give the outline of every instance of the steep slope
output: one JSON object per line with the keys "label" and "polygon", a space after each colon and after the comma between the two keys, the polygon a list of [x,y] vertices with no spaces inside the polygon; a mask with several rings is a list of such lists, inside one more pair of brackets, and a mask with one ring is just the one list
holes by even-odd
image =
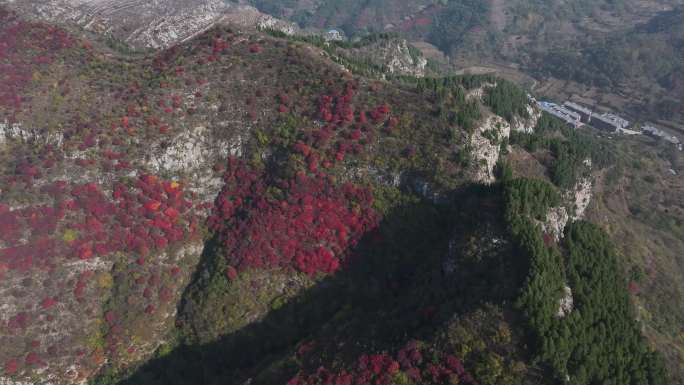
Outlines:
{"label": "steep slope", "polygon": [[[225,163],[230,156],[250,160],[240,177],[276,167],[278,178],[263,186],[273,197],[259,203],[247,194],[250,205],[239,210],[261,210],[279,201],[279,181],[298,183],[317,199],[346,221],[323,255],[307,240],[312,234],[302,234],[304,256],[295,263],[305,284],[315,272],[335,272],[341,265],[342,255],[376,220],[362,208],[370,204],[366,184],[416,183],[421,192],[433,194],[466,182],[471,169],[451,160],[450,154],[463,148],[469,137],[456,124],[425,113],[431,104],[411,90],[353,77],[308,46],[218,29],[207,33],[187,44],[146,57],[99,53],[100,42],[75,39],[56,27],[24,21],[3,9],[2,37],[4,66],[2,109],[2,186],[2,340],[10,348],[2,350],[3,377],[69,383],[85,381],[104,364],[122,368],[146,358],[167,338],[183,289],[202,254],[204,233],[219,234],[218,223],[205,228],[205,219],[223,185]],[[275,215],[298,215],[303,206],[294,205],[290,211],[280,208]],[[254,216],[255,226],[273,221],[265,213]],[[296,174],[305,169],[313,180],[306,183]]]}
{"label": "steep slope", "polygon": [[625,263],[630,282],[630,291],[638,306],[638,316],[645,325],[645,333],[664,353],[673,369],[681,374],[684,343],[681,324],[684,318],[680,304],[684,297],[684,289],[681,284],[684,273],[681,257],[682,239],[682,190],[684,186],[681,176],[683,154],[656,143],[630,142],[621,145],[622,160],[619,165],[598,179],[596,199],[592,201],[588,214],[591,219],[608,230],[625,257]]}
{"label": "steep slope", "polygon": [[[517,175],[551,180],[555,183],[568,186],[581,181],[567,192],[574,190],[573,207],[567,209],[584,208],[586,218],[602,226],[611,236],[620,254],[620,264],[633,301],[636,305],[635,314],[651,344],[663,353],[676,383],[681,380],[682,344],[681,330],[682,316],[679,310],[682,299],[681,278],[684,271],[681,267],[681,201],[682,180],[680,175],[682,156],[680,151],[648,138],[624,138],[608,142],[602,139],[586,142],[570,134],[568,143],[558,142],[559,130],[538,128],[533,134],[516,134],[511,140],[515,148],[505,157]],[[547,214],[545,227],[552,228],[563,222],[563,216]],[[589,201],[582,185],[589,181]],[[584,162],[588,157],[592,159],[590,166]],[[568,137],[569,131],[565,130],[564,136]],[[568,169],[577,171],[567,173]]]}
{"label": "steep slope", "polygon": [[[492,76],[408,77],[389,82],[355,75],[348,63],[313,45],[219,26],[170,49],[143,55],[105,48],[105,42],[79,39],[56,27],[24,20],[2,10],[2,114],[0,302],[2,383],[182,383],[403,383],[548,383],[565,379],[664,383],[658,357],[640,339],[613,248],[598,228],[585,224],[570,225],[561,242],[564,224],[548,213],[563,210],[575,219],[586,203],[585,178],[611,164],[603,142],[593,143],[587,135],[557,128],[559,124],[532,107],[525,91]],[[549,165],[551,179],[567,193],[543,182],[510,179],[511,170],[499,162],[512,140],[536,140],[533,133],[551,135]],[[615,294],[602,299],[590,293],[603,291]],[[594,252],[604,256],[598,264],[590,258]],[[538,286],[549,276],[549,287]]]}
{"label": "steep slope", "polygon": [[682,95],[679,88],[682,56],[681,33],[681,0],[561,1],[472,1],[468,0],[434,1],[379,0],[365,1],[286,1],[255,0],[251,2],[262,11],[297,22],[303,27],[341,28],[350,36],[374,32],[394,32],[425,47],[437,48],[449,56],[456,69],[489,69],[519,79],[525,75],[534,77],[539,90],[554,98],[563,99],[575,94],[632,114],[640,120],[661,119],[680,124]]}

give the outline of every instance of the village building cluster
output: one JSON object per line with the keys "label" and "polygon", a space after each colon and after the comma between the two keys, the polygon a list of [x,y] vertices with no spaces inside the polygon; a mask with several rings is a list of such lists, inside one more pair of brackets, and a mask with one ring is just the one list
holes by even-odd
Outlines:
{"label": "village building cluster", "polygon": [[539,108],[556,117],[562,120],[569,126],[576,129],[585,125],[601,130],[616,133],[631,135],[637,135],[642,134],[655,138],[664,140],[676,146],[679,150],[683,150],[683,145],[677,137],[666,132],[648,123],[642,125],[640,131],[635,129],[630,129],[631,123],[630,121],[612,113],[597,113],[586,107],[570,101],[566,101],[561,105],[546,101],[536,101]]}

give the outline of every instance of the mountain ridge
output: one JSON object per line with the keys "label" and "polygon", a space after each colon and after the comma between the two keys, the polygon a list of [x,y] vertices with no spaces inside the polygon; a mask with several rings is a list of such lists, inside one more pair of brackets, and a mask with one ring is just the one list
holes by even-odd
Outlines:
{"label": "mountain ridge", "polygon": [[[580,222],[565,229],[566,218],[578,216],[597,175],[615,169],[618,148],[589,132],[570,130],[537,109],[527,93],[507,81],[491,76],[424,77],[362,76],[329,46],[222,25],[162,51],[141,53],[115,49],[97,35],[91,40],[73,36],[45,23],[28,22],[3,11],[5,45],[0,52],[11,70],[1,102],[4,124],[0,223],[3,227],[0,281],[6,300],[0,331],[3,345],[13,347],[1,353],[2,381],[13,384],[29,381],[60,383],[210,383],[225,381],[267,383],[372,380],[378,383],[549,383],[569,375],[603,380],[611,370],[653,384],[663,381],[658,363],[634,329],[638,324],[630,314],[626,285],[612,247],[599,228]],[[585,311],[614,326],[612,338],[635,348],[625,350],[638,369],[629,373],[604,350],[615,346],[586,324]],[[566,327],[601,340],[600,360],[582,350],[584,343],[563,333]],[[606,255],[607,264],[596,265],[610,279],[603,281],[582,270],[594,249]],[[607,300],[585,297],[588,288],[612,287],[617,295]],[[568,299],[562,285],[570,286],[575,310],[568,310],[567,324],[555,315]],[[567,275],[561,280],[544,262],[552,257]],[[550,182],[515,178],[528,166],[541,172],[530,176]],[[533,284],[544,277],[554,278],[548,291]],[[600,310],[603,305],[619,310],[612,317]],[[544,340],[564,347],[553,351]],[[521,151],[529,156],[514,164]]]}

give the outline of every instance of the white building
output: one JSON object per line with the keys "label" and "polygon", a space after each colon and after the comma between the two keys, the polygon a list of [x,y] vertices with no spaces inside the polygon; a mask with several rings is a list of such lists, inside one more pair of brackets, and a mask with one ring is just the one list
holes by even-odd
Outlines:
{"label": "white building", "polygon": [[542,110],[547,112],[556,117],[566,122],[570,126],[574,128],[580,127],[583,125],[580,114],[562,106],[549,102],[540,101],[536,103]]}
{"label": "white building", "polygon": [[593,112],[589,109],[573,102],[567,101],[563,104],[564,107],[577,113],[581,116],[581,121],[586,124],[590,122]]}
{"label": "white building", "polygon": [[325,33],[324,38],[327,41],[342,41],[346,40],[344,34],[338,30],[336,29],[331,29]]}
{"label": "white building", "polygon": [[617,128],[623,129],[629,127],[630,123],[629,121],[614,114],[606,113],[608,114],[602,114],[601,117],[602,117],[606,120],[613,123]]}

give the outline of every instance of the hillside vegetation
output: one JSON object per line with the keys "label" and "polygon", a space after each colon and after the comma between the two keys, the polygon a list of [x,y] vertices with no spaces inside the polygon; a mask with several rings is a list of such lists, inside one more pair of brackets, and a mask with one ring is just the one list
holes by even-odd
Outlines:
{"label": "hillside vegetation", "polygon": [[[339,54],[338,49],[355,49],[377,41],[334,45],[272,33],[254,34],[219,25],[178,46],[156,52],[136,53],[96,35],[91,41],[61,28],[24,19],[0,7],[2,76],[0,163],[0,343],[0,382],[122,384],[497,384],[604,383],[663,384],[680,372],[665,372],[663,356],[646,342],[639,329],[651,322],[635,317],[622,257],[600,227],[581,220],[568,224],[563,237],[554,238],[545,223],[552,208],[577,212],[570,190],[595,173],[607,173],[621,165],[619,148],[584,131],[572,131],[530,106],[526,91],[493,76],[395,77]],[[544,159],[543,174],[523,179],[510,151],[524,151]],[[480,170],[501,156],[496,179],[482,179]],[[573,304],[565,307],[568,286]],[[524,133],[509,129],[522,123]],[[452,1],[432,7],[454,7]]]}
{"label": "hillside vegetation", "polygon": [[682,119],[682,67],[684,51],[682,44],[682,3],[677,1],[611,0],[599,1],[545,1],[521,0],[502,2],[497,0],[488,2],[464,0],[436,1],[374,0],[364,2],[352,1],[281,1],[259,0],[251,2],[262,11],[297,22],[303,27],[326,28],[339,28],[351,37],[380,32],[394,32],[410,40],[430,43],[459,63],[512,67],[533,76],[540,81],[574,81],[586,87],[595,87],[604,94],[614,94],[629,98],[629,108],[652,119]]}

